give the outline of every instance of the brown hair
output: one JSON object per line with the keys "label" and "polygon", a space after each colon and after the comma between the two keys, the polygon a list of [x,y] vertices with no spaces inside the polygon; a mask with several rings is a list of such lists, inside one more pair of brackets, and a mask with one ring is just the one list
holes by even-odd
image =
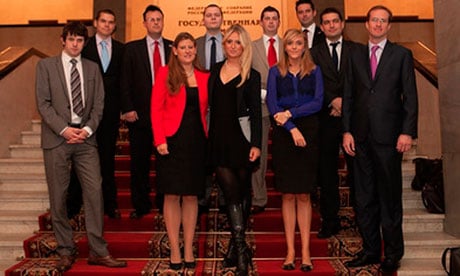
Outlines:
{"label": "brown hair", "polygon": [[[186,73],[173,51],[171,51],[168,64],[169,72],[168,70],[167,84],[169,91],[169,93],[173,95],[178,93],[181,86],[184,85],[188,85]],[[186,32],[180,32],[176,37],[172,45],[175,49],[181,41],[186,40],[191,40],[196,48],[196,41],[190,33]],[[201,66],[196,55],[193,61],[193,65],[196,69],[201,70]]]}

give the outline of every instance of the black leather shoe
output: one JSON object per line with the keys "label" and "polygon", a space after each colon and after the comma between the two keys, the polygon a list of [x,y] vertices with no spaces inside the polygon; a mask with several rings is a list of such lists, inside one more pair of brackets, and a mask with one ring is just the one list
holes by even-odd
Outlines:
{"label": "black leather shoe", "polygon": [[115,210],[111,210],[107,212],[106,211],[107,216],[112,219],[119,219],[121,218],[121,214],[119,210],[117,209],[113,209]]}
{"label": "black leather shoe", "polygon": [[251,208],[251,214],[256,214],[261,213],[265,211],[265,206],[261,206],[253,205]]}
{"label": "black leather shoe", "polygon": [[184,262],[184,267],[189,269],[193,269],[196,268],[196,261],[189,262],[185,261]]}
{"label": "black leather shoe", "polygon": [[142,213],[138,211],[132,211],[129,216],[130,219],[140,219],[147,213]]}
{"label": "black leather shoe", "polygon": [[365,266],[367,265],[380,263],[380,258],[377,256],[375,256],[362,254],[360,255],[354,259],[345,263],[346,266],[349,267],[358,267]]}
{"label": "black leather shoe", "polygon": [[64,272],[70,269],[75,261],[75,257],[70,255],[63,255],[59,257],[61,258],[60,259],[56,265],[57,270],[61,272]]}
{"label": "black leather shoe", "polygon": [[385,258],[380,267],[380,271],[385,274],[391,274],[397,271],[400,266],[400,261],[392,258]]}
{"label": "black leather shoe", "polygon": [[177,271],[182,269],[183,264],[182,262],[178,263],[171,263],[170,261],[169,267],[172,271],[173,270]]}
{"label": "black leather shoe", "polygon": [[322,226],[320,230],[317,235],[318,238],[321,239],[325,239],[330,237],[338,233],[340,229],[339,228],[341,227],[337,226]]}

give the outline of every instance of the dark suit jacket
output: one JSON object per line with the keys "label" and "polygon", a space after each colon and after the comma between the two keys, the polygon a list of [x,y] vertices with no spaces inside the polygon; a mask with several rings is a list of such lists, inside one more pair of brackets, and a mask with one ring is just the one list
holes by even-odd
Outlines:
{"label": "dark suit jacket", "polygon": [[[249,116],[250,120],[251,141],[250,142],[251,145],[260,149],[261,147],[262,124],[261,105],[260,93],[261,83],[260,74],[255,70],[251,68],[250,76],[243,85],[237,88],[237,104],[236,108],[238,117],[242,117]],[[212,114],[212,98],[214,93],[219,92],[214,90],[214,86],[217,80],[220,76],[221,69],[225,62],[225,60],[216,64],[211,71],[208,84],[208,89],[209,95],[208,99],[211,107],[210,111]]]}
{"label": "dark suit jacket", "polygon": [[318,44],[324,41],[325,39],[324,33],[322,31],[316,24],[315,31],[313,39],[312,47],[313,47]]}
{"label": "dark suit jacket", "polygon": [[[129,111],[136,111],[138,115],[139,119],[135,124],[140,127],[151,128],[150,115],[150,107],[152,87],[152,71],[149,59],[148,51],[146,41],[146,37],[142,39],[133,41],[126,44],[123,60],[123,65],[121,77],[121,104],[122,112],[125,113]],[[163,38],[164,45],[165,61],[167,64],[171,50],[172,41]]]}
{"label": "dark suit jacket", "polygon": [[89,39],[82,52],[82,56],[95,62],[98,64],[103,78],[105,95],[104,100],[104,108],[103,119],[111,123],[118,124],[120,117],[120,79],[124,46],[122,43],[116,40],[112,39],[112,52],[110,62],[106,72],[103,73],[102,65],[98,51],[95,38],[94,36]]}
{"label": "dark suit jacket", "polygon": [[371,79],[371,74],[369,56],[369,50],[367,45],[361,45],[351,52],[345,85],[343,103],[343,114],[344,132],[351,132],[356,142],[362,141],[370,136],[376,143],[389,144],[395,144],[400,134],[406,134],[416,138],[417,132],[418,103],[412,54],[408,49],[387,41],[379,62],[374,80]]}
{"label": "dark suit jacket", "polygon": [[[166,137],[170,137],[174,135],[180,127],[186,106],[186,88],[183,84],[178,93],[173,95],[171,95],[167,85],[167,80],[169,68],[167,66],[160,68],[156,80],[158,81],[154,86],[152,93],[151,114],[152,128],[155,130],[153,134],[154,140],[154,144],[157,146],[166,142]],[[208,83],[209,73],[195,70],[194,75],[195,73],[198,91],[199,105],[204,134],[207,133],[207,126],[206,117],[208,109]]]}
{"label": "dark suit jacket", "polygon": [[[61,55],[52,57],[43,59],[38,62],[36,73],[36,98],[38,110],[42,118],[41,131],[41,144],[43,149],[51,149],[60,145],[66,141],[59,133],[71,123],[71,117],[70,102]],[[97,130],[103,112],[104,98],[103,81],[97,64],[89,60],[81,58],[83,73],[85,103],[81,125],[90,127],[93,132]],[[85,142],[96,146],[95,135],[91,135]]]}
{"label": "dark suit jacket", "polygon": [[324,90],[323,109],[328,109],[329,104],[337,97],[343,97],[343,90],[346,71],[348,67],[348,62],[350,53],[356,44],[350,41],[342,40],[342,44],[339,71],[335,67],[326,40],[323,40],[311,49],[311,54],[315,64],[320,66],[323,77]]}

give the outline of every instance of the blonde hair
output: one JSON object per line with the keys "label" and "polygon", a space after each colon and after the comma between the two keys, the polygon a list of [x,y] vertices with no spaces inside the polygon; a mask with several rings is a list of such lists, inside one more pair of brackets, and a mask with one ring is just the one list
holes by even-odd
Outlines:
{"label": "blonde hair", "polygon": [[300,30],[296,29],[288,29],[285,33],[283,37],[283,42],[284,48],[280,56],[280,60],[277,66],[279,70],[282,77],[285,77],[288,71],[289,65],[289,57],[285,49],[289,44],[293,42],[293,40],[299,37],[303,38],[305,48],[302,57],[300,64],[300,79],[310,74],[316,67],[316,66],[311,57],[307,41],[304,35]]}
{"label": "blonde hair", "polygon": [[[168,64],[169,72],[168,70],[167,84],[170,94],[173,95],[178,93],[181,86],[184,85],[188,86],[188,83],[186,73],[184,69],[180,63],[177,56],[174,53],[174,51],[171,51]],[[185,32],[180,32],[176,37],[172,45],[175,48],[177,48],[179,43],[184,40],[191,40],[196,48],[196,41],[193,36],[189,33]],[[193,61],[193,65],[196,69],[201,70],[201,66],[196,55]]]}
{"label": "blonde hair", "polygon": [[238,24],[234,24],[227,29],[223,37],[222,43],[223,45],[223,49],[225,49],[225,44],[231,34],[236,33],[239,35],[239,39],[243,48],[243,51],[240,57],[241,74],[241,82],[236,86],[239,87],[250,77],[251,66],[252,62],[252,49],[250,35],[242,26]]}

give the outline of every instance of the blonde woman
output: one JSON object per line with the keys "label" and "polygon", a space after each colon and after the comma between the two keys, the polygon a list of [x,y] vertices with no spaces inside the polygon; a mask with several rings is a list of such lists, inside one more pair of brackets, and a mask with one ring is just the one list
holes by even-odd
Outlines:
{"label": "blonde woman", "polygon": [[300,270],[307,272],[313,269],[309,248],[312,211],[310,193],[315,191],[318,162],[318,121],[317,112],[322,108],[323,94],[323,83],[320,68],[313,63],[303,33],[296,29],[290,29],[284,34],[283,41],[284,52],[280,54],[280,63],[270,69],[267,84],[267,96],[266,100],[269,111],[273,117],[276,124],[273,131],[272,159],[275,176],[275,188],[282,193],[282,212],[287,248],[286,258],[282,266],[283,270],[295,270],[295,226],[297,221],[301,237],[301,263]]}
{"label": "blonde woman", "polygon": [[224,267],[236,266],[235,275],[248,275],[248,265],[252,265],[252,253],[245,242],[245,232],[251,205],[251,173],[260,155],[261,139],[261,110],[260,87],[260,74],[251,68],[252,54],[251,40],[246,30],[241,25],[232,25],[225,33],[223,39],[223,48],[226,58],[223,62],[216,64],[212,69],[208,84],[210,109],[210,127],[209,132],[210,162],[215,170],[217,179],[225,197],[232,235],[228,251],[223,263]]}

